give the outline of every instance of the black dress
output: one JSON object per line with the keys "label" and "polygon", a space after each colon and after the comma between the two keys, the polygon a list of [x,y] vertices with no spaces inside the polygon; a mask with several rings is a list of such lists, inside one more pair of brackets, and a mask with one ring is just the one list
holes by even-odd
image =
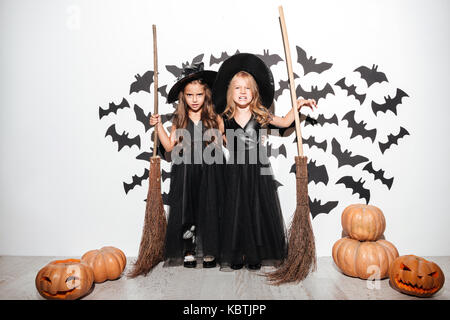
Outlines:
{"label": "black dress", "polygon": [[[170,176],[170,182],[168,220],[164,252],[165,266],[177,265],[182,264],[186,253],[191,251],[198,259],[207,255],[219,257],[219,218],[222,212],[224,179],[223,172],[225,162],[221,148],[218,144],[203,142],[204,127],[201,121],[196,124],[189,118],[186,130],[188,135],[183,135],[182,141],[172,149],[172,166]],[[192,228],[194,236],[187,239],[183,238],[183,234]],[[214,156],[216,160],[221,159],[212,163],[209,159],[205,163],[205,154]]]}
{"label": "black dress", "polygon": [[227,148],[230,152],[230,156],[225,167],[226,193],[221,228],[221,252],[220,259],[221,267],[227,267],[233,264],[248,264],[279,265],[287,255],[287,245],[286,232],[276,187],[266,149],[260,141],[260,125],[253,116],[243,128],[234,119],[224,120],[227,138]]}

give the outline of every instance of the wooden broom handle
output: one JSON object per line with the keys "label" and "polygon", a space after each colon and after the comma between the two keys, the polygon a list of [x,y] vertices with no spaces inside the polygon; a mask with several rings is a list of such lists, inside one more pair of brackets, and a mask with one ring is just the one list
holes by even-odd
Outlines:
{"label": "wooden broom handle", "polygon": [[302,137],[300,125],[300,120],[299,115],[297,109],[297,99],[296,95],[294,78],[292,69],[292,65],[288,37],[287,33],[285,20],[282,6],[278,6],[279,11],[280,19],[282,33],[287,65],[289,80],[291,96],[292,106],[294,114],[297,139],[298,155],[303,157],[303,150]]}
{"label": "wooden broom handle", "polygon": [[[157,25],[152,24],[153,32],[153,52],[154,74],[154,114],[158,114],[158,69],[157,48],[156,26]],[[157,126],[155,126],[154,135],[154,139],[153,158],[157,157],[157,147],[158,143]]]}

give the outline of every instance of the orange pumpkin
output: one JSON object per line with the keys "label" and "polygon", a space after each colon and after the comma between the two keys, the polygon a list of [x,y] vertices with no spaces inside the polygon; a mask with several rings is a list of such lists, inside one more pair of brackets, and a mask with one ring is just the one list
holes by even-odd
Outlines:
{"label": "orange pumpkin", "polygon": [[94,273],[94,281],[97,283],[103,282],[106,280],[114,280],[119,278],[124,269],[126,265],[126,257],[124,253],[119,249],[111,246],[105,246],[98,250],[92,250],[87,252],[83,255],[81,259],[87,263],[92,269]]}
{"label": "orange pumpkin", "polygon": [[390,269],[389,277],[391,286],[395,289],[403,293],[420,297],[430,297],[440,290],[443,286],[445,279],[443,272],[437,264],[414,255],[405,255],[395,259]]}
{"label": "orange pumpkin", "polygon": [[381,279],[385,278],[389,276],[389,268],[394,259],[399,255],[397,250],[393,244],[386,240],[370,241],[362,242],[346,237],[337,241],[334,245],[332,251],[332,256],[335,263],[342,272],[347,275],[353,277],[357,277],[363,279],[367,279],[372,276]]}
{"label": "orange pumpkin", "polygon": [[35,281],[36,287],[41,296],[47,299],[58,300],[72,300],[80,298],[89,293],[93,285],[94,275],[92,269],[84,262],[77,259],[69,259],[65,260],[56,260],[51,262],[42,268],[36,276]]}
{"label": "orange pumpkin", "polygon": [[347,235],[353,239],[364,241],[374,241],[379,239],[384,233],[386,225],[385,218],[382,211],[376,206],[361,204],[353,204],[346,207],[343,212],[341,217],[341,221],[343,229]]}

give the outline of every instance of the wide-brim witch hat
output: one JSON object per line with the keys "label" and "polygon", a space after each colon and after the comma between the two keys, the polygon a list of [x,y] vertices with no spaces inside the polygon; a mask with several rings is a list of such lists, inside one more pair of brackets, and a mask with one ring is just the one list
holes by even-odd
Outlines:
{"label": "wide-brim witch hat", "polygon": [[168,94],[167,102],[172,103],[178,100],[179,92],[183,90],[186,85],[191,81],[200,79],[209,86],[210,89],[212,89],[217,73],[216,71],[204,70],[204,66],[203,61],[199,63],[192,64],[184,67],[180,76],[170,90]]}
{"label": "wide-brim witch hat", "polygon": [[213,88],[213,100],[216,113],[221,114],[225,110],[227,103],[227,92],[229,83],[235,74],[241,71],[245,71],[253,76],[257,84],[262,105],[269,109],[272,104],[274,97],[274,84],[273,75],[270,69],[260,58],[253,54],[247,53],[241,53],[234,55],[224,61],[218,71],[216,79]]}

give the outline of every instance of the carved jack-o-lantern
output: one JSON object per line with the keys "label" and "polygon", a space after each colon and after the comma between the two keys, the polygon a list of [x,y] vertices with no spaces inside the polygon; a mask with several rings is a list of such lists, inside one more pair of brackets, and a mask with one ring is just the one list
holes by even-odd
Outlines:
{"label": "carved jack-o-lantern", "polygon": [[94,274],[91,268],[86,263],[81,261],[78,259],[69,259],[65,260],[56,260],[51,262],[42,268],[38,273],[35,279],[35,284],[38,291],[44,298],[55,300],[72,300],[77,299],[87,294],[91,289],[94,279]]}
{"label": "carved jack-o-lantern", "polygon": [[407,255],[396,258],[391,266],[389,274],[391,287],[403,293],[420,297],[430,297],[441,289],[445,281],[445,278],[443,273],[439,266],[435,263],[414,255]]}

